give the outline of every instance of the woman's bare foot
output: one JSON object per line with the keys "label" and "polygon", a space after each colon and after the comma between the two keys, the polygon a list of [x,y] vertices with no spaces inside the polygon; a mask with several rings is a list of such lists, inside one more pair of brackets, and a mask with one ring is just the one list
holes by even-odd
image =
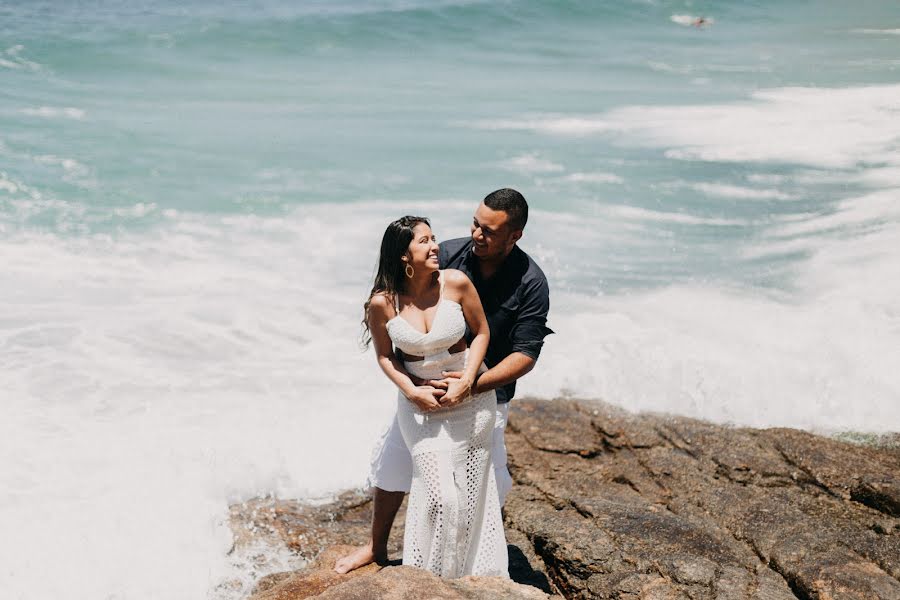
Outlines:
{"label": "woman's bare foot", "polygon": [[356,549],[351,553],[337,560],[334,567],[334,571],[340,574],[344,574],[373,562],[385,562],[387,558],[386,552],[374,553],[371,541],[369,543]]}

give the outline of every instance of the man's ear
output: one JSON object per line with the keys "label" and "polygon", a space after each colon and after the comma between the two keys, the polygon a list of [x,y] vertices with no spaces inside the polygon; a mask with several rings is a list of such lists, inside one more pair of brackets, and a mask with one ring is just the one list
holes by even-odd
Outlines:
{"label": "man's ear", "polygon": [[523,234],[523,230],[519,230],[513,231],[511,235],[511,242],[515,243],[520,239],[522,238]]}

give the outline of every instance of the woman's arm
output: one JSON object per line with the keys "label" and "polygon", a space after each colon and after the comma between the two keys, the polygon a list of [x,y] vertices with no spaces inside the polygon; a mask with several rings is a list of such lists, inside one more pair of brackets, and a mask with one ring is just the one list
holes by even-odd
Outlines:
{"label": "woman's arm", "polygon": [[477,291],[472,283],[466,275],[458,271],[449,269],[444,272],[446,287],[449,282],[452,292],[458,293],[466,322],[473,337],[470,344],[466,367],[458,380],[449,381],[447,392],[441,400],[441,405],[445,407],[457,404],[465,400],[471,393],[477,373],[484,359],[488,347],[490,335],[488,323]]}
{"label": "woman's arm", "polygon": [[368,323],[378,364],[387,377],[397,386],[402,394],[424,411],[433,410],[441,407],[437,399],[443,395],[444,391],[428,386],[416,386],[394,353],[392,343],[387,331],[388,314],[393,312],[393,308],[387,298],[382,293],[372,297],[369,306]]}

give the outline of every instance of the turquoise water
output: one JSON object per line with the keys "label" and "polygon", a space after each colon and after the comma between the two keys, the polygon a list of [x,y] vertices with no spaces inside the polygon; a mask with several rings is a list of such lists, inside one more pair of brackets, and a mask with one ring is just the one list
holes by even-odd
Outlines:
{"label": "turquoise water", "polygon": [[[900,429],[900,118],[900,9],[892,2],[361,2],[4,2],[0,1],[0,484],[1,584],[9,598],[240,598],[260,574],[296,565],[297,557],[274,545],[231,552],[228,503],[266,494],[312,499],[364,483],[372,443],[392,414],[395,391],[357,344],[361,309],[385,224],[404,213],[430,215],[439,239],[466,235],[471,214],[484,194],[507,185],[522,190],[533,208],[521,245],[543,266],[551,285],[550,335],[536,369],[519,383],[522,396],[600,398],[631,410],[665,411],[723,422],[871,435]],[[690,26],[699,15],[712,20],[704,29]]]}
{"label": "turquoise water", "polygon": [[[605,290],[694,278],[727,278],[758,285],[785,284],[780,259],[765,266],[742,260],[737,273],[732,245],[750,240],[775,216],[826,210],[847,192],[848,185],[785,185],[784,193],[800,196],[791,202],[699,196],[688,184],[711,181],[746,187],[746,175],[792,173],[792,161],[678,161],[664,157],[665,146],[636,147],[628,134],[546,136],[527,128],[490,129],[490,123],[546,115],[599,115],[619,107],[743,103],[754,90],[787,87],[839,87],[894,83],[898,66],[898,35],[861,32],[897,21],[892,3],[685,3],[681,2],[321,3],[205,3],[31,2],[2,8],[5,53],[0,111],[4,174],[15,184],[41,194],[52,206],[21,209],[14,198],[4,197],[6,227],[82,233],[159,225],[165,208],[202,213],[276,214],[312,203],[478,199],[501,184],[521,187],[536,208],[588,216],[607,206],[625,206],[737,221],[729,225],[664,226],[665,242],[648,250],[657,260],[625,277],[608,272],[608,260],[590,267],[604,274]],[[680,26],[670,19],[676,14],[711,15],[717,20],[706,30]],[[158,208],[138,217],[115,214],[113,209],[152,204]],[[572,178],[572,173],[614,174],[622,183]],[[717,246],[721,257],[714,261],[699,254],[709,245]],[[667,260],[674,242],[679,265]]]}

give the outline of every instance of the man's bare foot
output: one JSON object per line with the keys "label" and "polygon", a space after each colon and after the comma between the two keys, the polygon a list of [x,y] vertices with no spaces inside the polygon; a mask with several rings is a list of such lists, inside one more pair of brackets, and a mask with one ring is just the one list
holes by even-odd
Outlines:
{"label": "man's bare foot", "polygon": [[359,547],[351,553],[337,560],[334,567],[334,571],[340,574],[344,574],[374,562],[386,562],[387,557],[386,552],[382,553],[374,553],[371,542],[363,546]]}

